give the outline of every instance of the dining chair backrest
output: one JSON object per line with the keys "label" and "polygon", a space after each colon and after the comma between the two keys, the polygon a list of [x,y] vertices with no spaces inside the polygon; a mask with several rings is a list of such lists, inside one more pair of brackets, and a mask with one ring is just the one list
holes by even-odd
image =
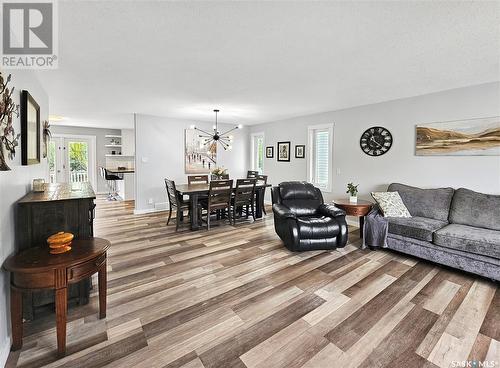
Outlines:
{"label": "dining chair backrest", "polygon": [[251,204],[253,200],[255,192],[256,179],[237,179],[236,184],[234,200],[234,205],[235,207],[243,205]]}
{"label": "dining chair backrest", "polygon": [[248,171],[247,172],[247,178],[256,178],[259,173],[258,171],[254,171],[250,170]]}
{"label": "dining chair backrest", "polygon": [[188,176],[188,185],[195,184],[208,184],[209,180],[209,179],[208,175],[191,175],[193,176]]}
{"label": "dining chair backrest", "polygon": [[229,178],[229,174],[224,174],[219,176],[213,175],[211,175],[211,180],[228,180]]}
{"label": "dining chair backrest", "polygon": [[232,191],[233,180],[215,180],[210,182],[208,198],[208,209],[209,213],[213,210],[228,208],[230,208]]}
{"label": "dining chair backrest", "polygon": [[267,183],[268,176],[267,175],[263,175],[259,174],[256,177],[257,185],[266,185]]}
{"label": "dining chair backrest", "polygon": [[167,194],[168,199],[171,207],[179,207],[179,199],[176,188],[175,182],[171,180],[165,178],[165,182]]}

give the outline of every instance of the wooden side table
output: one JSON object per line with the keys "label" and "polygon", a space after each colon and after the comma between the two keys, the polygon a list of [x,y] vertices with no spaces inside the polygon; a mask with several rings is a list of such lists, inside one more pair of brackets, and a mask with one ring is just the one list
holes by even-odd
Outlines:
{"label": "wooden side table", "polygon": [[359,200],[359,198],[357,202],[350,202],[349,199],[341,199],[337,200],[334,200],[334,204],[339,208],[343,209],[347,215],[359,217],[360,233],[360,237],[363,238],[363,234],[364,218],[370,211],[373,205],[373,203],[369,201],[363,200]]}
{"label": "wooden side table", "polygon": [[64,254],[50,255],[48,245],[41,247],[30,248],[8,258],[4,264],[4,268],[11,273],[11,316],[13,343],[12,350],[19,350],[22,346],[23,331],[22,322],[22,291],[30,292],[42,289],[55,289],[55,300],[58,356],[64,356],[66,349],[67,290],[68,286],[92,275],[98,272],[99,300],[99,315],[101,319],[106,317],[107,273],[106,269],[107,261],[107,250],[110,245],[109,241],[99,238],[91,238],[87,239],[77,239],[72,242],[72,250]]}

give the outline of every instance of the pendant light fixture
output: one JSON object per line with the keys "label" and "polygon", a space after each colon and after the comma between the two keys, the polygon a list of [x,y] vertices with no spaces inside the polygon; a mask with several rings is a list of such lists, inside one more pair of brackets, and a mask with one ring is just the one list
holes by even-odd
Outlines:
{"label": "pendant light fixture", "polygon": [[223,133],[219,132],[218,123],[218,116],[219,110],[214,108],[215,116],[215,124],[213,127],[213,133],[208,132],[197,127],[193,124],[190,128],[198,131],[201,133],[199,137],[204,139],[203,144],[209,147],[209,152],[215,152],[217,143],[221,145],[224,150],[232,150],[232,143],[233,139],[232,135],[227,135],[232,131],[243,128],[241,124],[224,132]]}

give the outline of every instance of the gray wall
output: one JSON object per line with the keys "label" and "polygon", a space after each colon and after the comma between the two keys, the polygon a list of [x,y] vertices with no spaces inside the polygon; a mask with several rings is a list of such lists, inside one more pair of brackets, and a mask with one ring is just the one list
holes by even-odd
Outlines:
{"label": "gray wall", "polygon": [[[307,129],[309,125],[334,123],[333,170],[333,189],[331,193],[324,193],[325,199],[342,198],[346,197],[346,185],[350,182],[359,183],[360,197],[370,198],[370,191],[385,190],[390,182],[400,182],[423,187],[466,187],[480,192],[500,194],[500,156],[432,156],[424,157],[415,155],[415,124],[495,116],[500,116],[500,83],[496,82],[432,94],[301,117],[258,125],[251,127],[251,132],[265,132],[265,146],[274,145],[279,141],[292,141],[292,157],[290,163],[276,161],[276,147],[274,159],[265,159],[264,170],[273,184],[288,180],[307,180],[307,159],[294,159],[293,154],[295,144],[307,144]],[[389,129],[393,135],[394,143],[389,152],[379,157],[370,157],[363,153],[359,146],[359,139],[364,130],[375,125],[380,125]]]}
{"label": "gray wall", "polygon": [[[179,184],[187,182],[187,176],[184,169],[184,130],[196,122],[147,115],[137,114],[135,130],[136,138],[136,211],[143,211],[152,210],[156,208],[164,208],[167,200],[164,183],[164,178],[170,178]],[[249,149],[248,128],[233,132],[234,138],[233,147],[231,151],[218,150],[218,160],[217,165],[227,168],[231,178],[246,177],[247,166]],[[213,123],[196,123],[200,128],[211,131]],[[228,125],[222,125],[221,129],[233,127]],[[149,199],[153,199],[153,204],[148,203]]]}
{"label": "gray wall", "polygon": [[[7,257],[14,252],[15,237],[14,228],[14,203],[31,189],[31,183],[34,178],[43,178],[48,179],[48,169],[46,159],[42,159],[41,164],[26,166],[21,166],[21,151],[18,147],[15,159],[7,162],[12,171],[0,171],[0,266]],[[32,72],[26,71],[17,71],[12,73],[12,79],[11,86],[15,87],[14,97],[15,103],[19,104],[20,91],[24,89],[29,91],[40,107],[40,117],[42,122],[47,119],[49,103],[47,95]],[[10,350],[10,340],[9,275],[0,268],[0,366],[4,365]],[[20,120],[15,117],[14,126],[15,132],[20,133]]]}
{"label": "gray wall", "polygon": [[57,125],[53,125],[50,131],[54,134],[63,134],[86,135],[96,136],[96,160],[97,192],[106,192],[108,191],[105,180],[100,177],[97,167],[106,165],[106,159],[105,155],[110,151],[105,146],[110,140],[105,138],[105,135],[120,135],[122,130],[110,129],[92,128]]}

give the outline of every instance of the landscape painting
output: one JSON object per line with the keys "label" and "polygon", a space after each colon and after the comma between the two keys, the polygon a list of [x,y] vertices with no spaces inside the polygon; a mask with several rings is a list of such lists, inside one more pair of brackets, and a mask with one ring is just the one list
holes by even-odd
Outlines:
{"label": "landscape painting", "polygon": [[416,125],[416,155],[451,155],[455,156],[476,155],[500,156],[500,117],[494,117],[490,118],[484,118],[424,124]]}
{"label": "landscape painting", "polygon": [[192,129],[185,129],[185,174],[194,174],[209,173],[216,167],[217,155],[217,148],[216,144],[205,144],[207,138],[202,138],[196,130]]}

